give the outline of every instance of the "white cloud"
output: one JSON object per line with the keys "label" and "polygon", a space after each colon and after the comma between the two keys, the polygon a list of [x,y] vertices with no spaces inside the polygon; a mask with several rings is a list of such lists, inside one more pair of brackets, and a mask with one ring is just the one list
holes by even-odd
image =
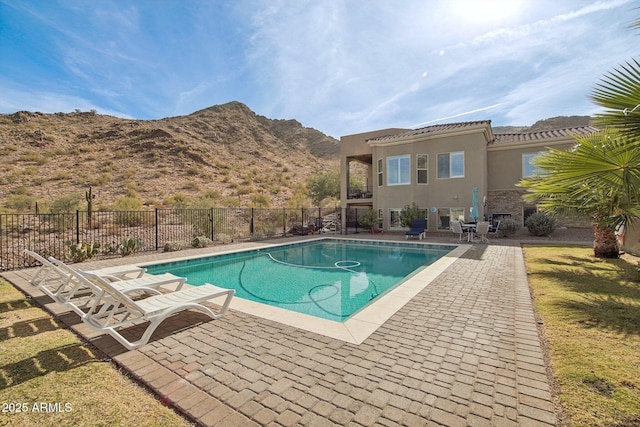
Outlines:
{"label": "white cloud", "polygon": [[[560,111],[572,114],[589,109],[588,92],[600,75],[633,54],[637,41],[626,27],[632,1],[537,0],[520,2],[507,16],[492,15],[490,20],[472,16],[459,0],[407,1],[401,5],[383,0],[357,1],[327,0],[322,2],[294,0],[226,2],[202,2],[130,3],[113,2],[54,4],[39,9],[15,0],[5,0],[12,11],[33,21],[42,33],[32,61],[49,73],[43,77],[19,61],[14,68],[26,70],[18,78],[5,71],[6,64],[0,64],[2,111],[28,109],[31,104],[41,110],[82,108],[124,112],[139,119],[189,113],[217,103],[240,100],[260,114],[275,118],[294,118],[333,136],[386,127],[405,127],[441,119],[491,119],[495,122],[532,122]],[[42,95],[51,108],[43,108]],[[502,6],[495,0],[488,6]]]}

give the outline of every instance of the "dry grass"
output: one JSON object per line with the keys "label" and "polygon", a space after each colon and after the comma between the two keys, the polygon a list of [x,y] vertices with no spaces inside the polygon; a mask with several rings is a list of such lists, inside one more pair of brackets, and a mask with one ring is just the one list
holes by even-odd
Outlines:
{"label": "dry grass", "polygon": [[544,324],[544,334],[548,345],[554,377],[563,411],[564,424],[577,426],[640,426],[640,274],[636,258],[627,256],[613,260],[595,259],[592,249],[581,247],[540,247],[525,247],[525,255],[530,284],[535,300],[535,307]]}
{"label": "dry grass", "polygon": [[[0,400],[0,425],[23,426],[50,426],[73,425],[112,426],[122,425],[153,426],[185,426],[189,425],[184,419],[160,403],[148,392],[120,372],[112,363],[100,360],[99,355],[81,343],[73,333],[62,328],[54,319],[5,281],[0,278]],[[15,413],[18,409],[27,411]]]}

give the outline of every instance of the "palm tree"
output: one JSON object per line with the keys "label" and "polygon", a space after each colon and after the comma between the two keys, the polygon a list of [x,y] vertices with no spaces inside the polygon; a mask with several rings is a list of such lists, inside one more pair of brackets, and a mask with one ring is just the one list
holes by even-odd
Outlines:
{"label": "palm tree", "polygon": [[594,230],[594,256],[599,257],[619,257],[619,248],[615,232],[617,228],[631,223],[640,216],[640,146],[637,138],[621,134],[614,130],[606,130],[585,136],[575,137],[576,143],[572,150],[552,149],[534,159],[534,164],[546,172],[538,176],[522,180],[519,185],[528,189],[528,193],[524,196],[527,201],[534,202],[544,211],[552,214],[585,216],[591,218]]}
{"label": "palm tree", "polygon": [[[618,228],[631,224],[640,217],[640,62],[633,60],[604,76],[592,91],[591,98],[595,103],[605,108],[604,112],[596,115],[596,122],[606,130],[583,137],[576,137],[576,145],[569,151],[553,149],[534,160],[535,164],[547,172],[543,175],[521,181],[520,185],[529,188],[525,200],[537,203],[545,211],[561,214],[576,214],[590,217],[593,221],[594,235],[594,255],[598,257],[618,257],[619,249],[615,232]],[[633,22],[632,27],[640,28],[640,19]]]}
{"label": "palm tree", "polygon": [[[604,112],[596,115],[597,122],[604,127],[612,127],[617,129],[622,133],[637,138],[640,134],[640,64],[637,60],[633,60],[604,76],[601,82],[592,91],[591,98],[593,102],[605,108]],[[640,28],[640,18],[632,23],[631,28]]]}

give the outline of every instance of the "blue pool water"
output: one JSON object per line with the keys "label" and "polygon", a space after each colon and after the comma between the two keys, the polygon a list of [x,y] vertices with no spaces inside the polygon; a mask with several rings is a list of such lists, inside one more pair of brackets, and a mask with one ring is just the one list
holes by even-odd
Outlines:
{"label": "blue pool water", "polygon": [[434,262],[452,250],[453,246],[394,243],[388,242],[361,242],[353,240],[326,239],[235,253],[146,266],[148,273],[155,274],[167,272],[186,278],[189,284],[200,285],[208,282],[221,287],[236,289],[236,297],[259,302],[335,321],[343,321],[414,273]]}

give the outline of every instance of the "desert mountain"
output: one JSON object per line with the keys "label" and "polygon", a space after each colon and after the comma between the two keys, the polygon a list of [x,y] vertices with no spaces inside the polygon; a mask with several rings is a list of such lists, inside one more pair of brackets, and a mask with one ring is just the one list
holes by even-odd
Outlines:
{"label": "desert mountain", "polygon": [[3,166],[0,170],[0,207],[27,209],[37,201],[42,207],[68,195],[76,195],[84,201],[85,193],[91,185],[94,198],[94,209],[110,207],[119,197],[127,196],[149,206],[175,205],[188,200],[210,198],[219,206],[285,206],[296,186],[302,184],[315,172],[338,168],[338,141],[314,129],[304,127],[296,120],[274,120],[258,115],[239,102],[215,106],[188,115],[155,120],[129,120],[88,112],[46,114],[26,112],[0,116],[0,151]]}
{"label": "desert mountain", "polygon": [[[0,116],[0,154],[3,166],[0,170],[0,209],[33,210],[37,202],[42,209],[66,197],[81,202],[80,208],[85,209],[85,194],[91,186],[94,197],[94,209],[109,209],[126,195],[124,208],[175,206],[194,206],[194,201],[206,199],[208,206],[287,206],[295,188],[305,183],[310,174],[338,168],[339,142],[317,130],[305,127],[295,120],[274,120],[258,115],[238,101],[206,108],[188,115],[154,120],[129,120],[88,112],[46,114],[35,112],[21,112]],[[587,125],[592,121],[588,115],[544,119],[528,127],[494,127],[494,133],[531,132]]]}
{"label": "desert mountain", "polygon": [[496,126],[492,127],[494,133],[499,134],[536,132],[547,131],[557,129],[563,129],[575,127],[579,127],[593,125],[593,118],[589,116],[558,116],[551,118],[537,121],[537,122],[530,126]]}

